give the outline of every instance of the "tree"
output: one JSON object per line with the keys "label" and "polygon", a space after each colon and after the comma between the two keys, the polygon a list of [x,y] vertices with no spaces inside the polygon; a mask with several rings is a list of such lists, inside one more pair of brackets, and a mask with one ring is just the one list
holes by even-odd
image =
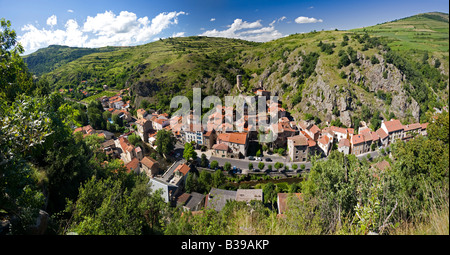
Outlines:
{"label": "tree", "polygon": [[224,171],[228,172],[229,171],[231,170],[231,164],[229,162],[225,162],[224,166],[223,167]]}
{"label": "tree", "polygon": [[186,143],[184,147],[183,156],[183,158],[187,161],[189,161],[192,157],[192,160],[195,160],[197,158],[197,154],[195,150],[194,149],[193,145],[190,143]]}
{"label": "tree", "polygon": [[193,172],[188,172],[188,174],[186,180],[185,189],[187,193],[189,193],[197,191],[199,186],[199,183],[197,174]]}
{"label": "tree", "polygon": [[261,170],[263,170],[265,166],[266,165],[262,162],[259,162],[258,164],[258,168]]}
{"label": "tree", "polygon": [[10,102],[14,101],[17,95],[24,93],[30,95],[32,91],[33,87],[32,77],[27,68],[23,60],[20,56],[24,51],[23,47],[21,45],[16,39],[16,32],[12,30],[10,21],[3,18],[0,21],[0,99]]}
{"label": "tree", "polygon": [[376,109],[370,121],[370,123],[372,130],[377,130],[381,125],[381,121],[380,112],[377,110]]}
{"label": "tree", "polygon": [[276,168],[278,172],[279,170],[279,169],[283,167],[285,165],[283,163],[277,162],[274,164],[275,170]]}
{"label": "tree", "polygon": [[443,142],[444,144],[448,144],[449,142],[449,113],[444,111],[442,113],[437,115],[437,117],[434,122],[430,121],[431,123],[428,125],[427,130],[428,137],[433,140],[439,140]]}
{"label": "tree", "polygon": [[270,182],[266,183],[263,188],[264,200],[265,202],[270,204],[273,205],[277,198],[277,193],[276,186],[274,183]]}
{"label": "tree", "polygon": [[200,165],[203,167],[207,167],[208,165],[208,161],[207,157],[205,153],[202,153],[201,157],[201,161]]}
{"label": "tree", "polygon": [[147,184],[148,180],[145,176],[137,177],[136,183],[129,192],[122,181],[109,178],[105,180],[98,180],[93,177],[85,184],[80,188],[79,195],[75,202],[70,201],[66,210],[66,212],[73,214],[68,223],[68,228],[67,232],[75,232],[79,234],[92,234],[97,235],[102,234],[106,235],[143,234],[161,233],[162,229],[161,222],[163,213],[167,207],[158,191],[151,193],[150,188]]}
{"label": "tree", "polygon": [[218,161],[214,160],[210,163],[210,168],[213,169],[215,169],[219,166]]}
{"label": "tree", "polygon": [[249,170],[252,170],[253,168],[253,163],[250,162],[248,165]]}
{"label": "tree", "polygon": [[164,156],[164,157],[172,151],[173,151],[175,144],[176,141],[174,136],[173,136],[172,132],[162,129],[157,132],[156,139],[156,144],[157,148],[156,149],[159,154]]}
{"label": "tree", "polygon": [[292,167],[293,170],[295,170],[299,167],[298,166],[297,164],[293,164]]}
{"label": "tree", "polygon": [[141,142],[141,140],[140,136],[136,133],[132,133],[132,134],[128,136],[128,141],[135,146],[137,146],[135,145],[139,142]]}
{"label": "tree", "polygon": [[216,188],[217,188],[224,183],[225,179],[225,176],[221,170],[216,170],[212,176],[212,186]]}
{"label": "tree", "polygon": [[[123,126],[123,119],[118,116],[120,115],[116,114],[114,114],[113,113],[112,118],[113,123],[121,127]],[[97,116],[93,116],[94,118]]]}
{"label": "tree", "polygon": [[301,190],[301,185],[297,183],[292,183],[289,188],[289,193],[299,193]]}
{"label": "tree", "polygon": [[202,193],[209,192],[209,191],[211,188],[213,178],[212,177],[211,173],[207,171],[201,171],[199,176],[198,179],[198,192]]}

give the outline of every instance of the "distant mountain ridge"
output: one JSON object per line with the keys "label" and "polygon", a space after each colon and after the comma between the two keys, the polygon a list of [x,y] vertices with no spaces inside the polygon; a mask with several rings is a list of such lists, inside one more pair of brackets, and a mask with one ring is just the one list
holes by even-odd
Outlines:
{"label": "distant mountain ridge", "polygon": [[36,75],[40,76],[42,74],[50,72],[59,67],[65,64],[75,60],[79,58],[93,53],[114,51],[120,48],[118,47],[111,47],[111,46],[99,48],[89,48],[73,47],[57,45],[50,45],[31,54],[24,56],[25,61],[27,64],[30,71]]}

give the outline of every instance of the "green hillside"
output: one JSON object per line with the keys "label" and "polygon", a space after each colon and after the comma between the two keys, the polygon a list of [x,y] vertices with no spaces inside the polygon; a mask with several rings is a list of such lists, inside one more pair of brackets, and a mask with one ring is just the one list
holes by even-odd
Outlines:
{"label": "green hillside", "polygon": [[449,43],[449,18],[448,14],[440,13],[431,13],[421,14],[374,26],[352,30],[350,31],[367,32],[372,35],[383,36],[391,38],[392,40],[389,44],[390,47],[395,50],[412,50],[410,49],[424,50],[448,57]]}
{"label": "green hillside", "polygon": [[24,56],[24,60],[27,64],[30,71],[31,72],[38,76],[52,71],[57,68],[65,64],[75,60],[83,56],[99,52],[108,52],[120,49],[120,47],[113,47],[91,48],[86,48],[72,47],[56,45],[51,45],[46,48],[38,50],[38,51],[28,55]]}
{"label": "green hillside", "polygon": [[[192,87],[201,87],[203,95],[251,94],[260,85],[278,95],[284,106],[297,118],[310,118],[315,115],[316,122],[333,122],[339,125],[352,126],[360,120],[372,120],[375,125],[382,119],[396,117],[409,122],[423,120],[425,113],[434,108],[441,108],[448,104],[448,14],[436,13],[426,13],[370,27],[344,31],[326,31],[296,34],[265,43],[257,43],[234,39],[199,37],[170,38],[139,46],[119,48],[83,55],[73,60],[69,57],[52,65],[57,68],[43,75],[55,89],[87,90],[93,94],[101,92],[104,84],[114,89],[131,88],[132,100],[137,108],[142,100],[150,101],[152,107],[168,111],[171,97],[177,95],[192,96]],[[243,85],[239,90],[236,86],[236,75],[243,75]],[[42,70],[38,64],[35,69]]]}

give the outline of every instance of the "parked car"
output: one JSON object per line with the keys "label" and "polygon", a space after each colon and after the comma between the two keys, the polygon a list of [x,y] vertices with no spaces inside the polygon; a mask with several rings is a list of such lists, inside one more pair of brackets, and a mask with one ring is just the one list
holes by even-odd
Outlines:
{"label": "parked car", "polygon": [[254,160],[256,159],[252,156],[249,156],[248,159],[250,160]]}
{"label": "parked car", "polygon": [[270,162],[272,162],[272,159],[270,158],[265,158],[265,161]]}

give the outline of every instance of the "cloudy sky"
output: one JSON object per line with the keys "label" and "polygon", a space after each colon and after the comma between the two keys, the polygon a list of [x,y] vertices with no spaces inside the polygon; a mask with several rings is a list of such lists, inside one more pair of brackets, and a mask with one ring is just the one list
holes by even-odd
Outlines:
{"label": "cloudy sky", "polygon": [[160,38],[199,35],[245,39],[260,42],[265,42],[295,33],[309,32],[313,30],[350,29],[372,25],[425,12],[438,11],[449,13],[449,5],[447,0],[409,1],[389,1],[385,0],[371,1],[338,1],[324,0],[320,1],[304,0],[291,1],[283,0],[270,1],[264,0],[253,1],[209,0],[177,0],[153,1],[149,0],[105,1],[82,1],[30,0],[10,1],[0,0],[0,17],[10,20],[18,35],[19,40],[28,54],[53,44],[83,47],[120,46],[138,45],[154,41]]}

